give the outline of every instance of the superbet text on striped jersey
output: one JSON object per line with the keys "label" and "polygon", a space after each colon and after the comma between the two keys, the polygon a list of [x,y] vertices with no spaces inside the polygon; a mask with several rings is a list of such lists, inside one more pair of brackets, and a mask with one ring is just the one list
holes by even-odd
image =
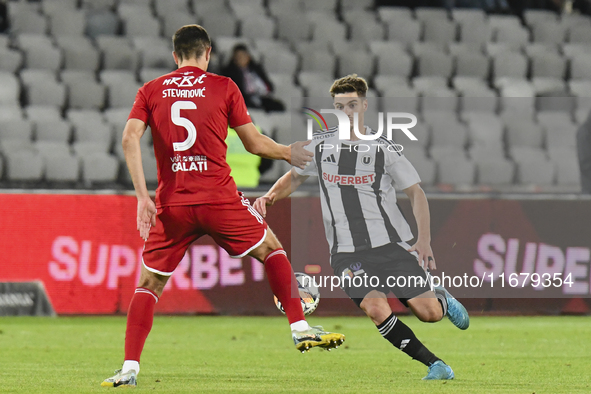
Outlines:
{"label": "superbet text on striped jersey", "polygon": [[[304,170],[294,168],[298,174],[306,176],[318,176],[319,180],[323,220],[331,254],[356,252],[378,247],[391,243],[405,242],[412,239],[413,235],[408,224],[396,203],[396,189],[403,190],[421,181],[414,167],[400,151],[400,147],[382,136],[371,142],[361,140],[353,141],[339,139],[338,127],[334,127],[314,133],[312,143],[305,147],[314,153],[313,161]],[[374,130],[366,127],[366,135],[375,134]]]}
{"label": "superbet text on striped jersey", "polygon": [[240,200],[234,180],[230,176],[231,169],[226,161],[226,140],[228,125],[234,128],[251,122],[244,100],[236,84],[229,78],[206,72],[197,67],[186,66],[148,82],[139,90],[129,117],[141,120],[151,127],[158,172],[158,187],[156,191],[156,207],[198,204],[220,204]]}

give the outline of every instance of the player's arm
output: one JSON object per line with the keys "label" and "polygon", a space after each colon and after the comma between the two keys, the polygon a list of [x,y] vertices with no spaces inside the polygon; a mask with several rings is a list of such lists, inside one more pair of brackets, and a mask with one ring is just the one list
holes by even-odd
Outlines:
{"label": "player's arm", "polygon": [[144,122],[138,119],[128,119],[123,133],[122,144],[126,161],[132,180],[138,201],[137,218],[137,228],[140,232],[140,236],[145,240],[147,240],[151,224],[156,226],[156,208],[148,193],[141,157],[140,140],[146,130],[147,126]]}
{"label": "player's arm", "polygon": [[313,153],[303,148],[311,142],[309,141],[301,142],[297,142],[289,146],[279,144],[270,138],[260,133],[252,123],[248,123],[240,126],[234,127],[246,150],[251,153],[264,158],[280,160],[285,160],[293,166],[304,169],[307,162],[312,161]]}
{"label": "player's arm", "polygon": [[266,207],[272,205],[279,200],[287,197],[297,189],[309,176],[298,174],[294,168],[293,168],[282,176],[271,188],[265,195],[257,199],[254,204],[254,208],[264,217],[266,216]]}
{"label": "player's arm", "polygon": [[417,183],[403,190],[409,198],[418,229],[417,241],[408,251],[416,251],[419,256],[419,262],[423,267],[427,267],[431,269],[436,269],[436,265],[430,243],[431,242],[430,223],[430,215],[428,203],[425,193],[418,183]]}

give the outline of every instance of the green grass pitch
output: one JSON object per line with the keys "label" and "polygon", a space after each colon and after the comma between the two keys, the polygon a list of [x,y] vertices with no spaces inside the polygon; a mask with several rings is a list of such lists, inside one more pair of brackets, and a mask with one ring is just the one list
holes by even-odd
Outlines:
{"label": "green grass pitch", "polygon": [[[310,317],[310,324],[323,324],[326,330],[343,332],[347,338],[344,346],[330,352],[316,350],[303,354],[295,351],[285,317],[160,317],[156,318],[142,358],[142,368],[135,391],[178,393],[420,393],[591,393],[591,317],[474,317],[467,332],[458,330],[447,319],[437,324],[424,324],[412,317],[401,317],[428,347],[453,367],[457,378],[452,381],[420,381],[428,369],[385,342],[367,317]],[[107,392],[118,389],[100,387],[100,382],[122,363],[125,317],[60,317],[56,318],[0,318],[0,393],[82,393]]]}

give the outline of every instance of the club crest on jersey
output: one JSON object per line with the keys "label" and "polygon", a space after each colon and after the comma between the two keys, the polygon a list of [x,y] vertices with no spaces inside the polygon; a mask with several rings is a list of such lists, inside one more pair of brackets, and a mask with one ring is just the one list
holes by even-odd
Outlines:
{"label": "club crest on jersey", "polygon": [[362,268],[362,264],[361,262],[357,262],[350,265],[350,267],[354,275],[359,275],[365,273],[365,272]]}
{"label": "club crest on jersey", "polygon": [[368,155],[364,155],[361,160],[362,164],[367,165],[371,165],[373,161],[372,156]]}

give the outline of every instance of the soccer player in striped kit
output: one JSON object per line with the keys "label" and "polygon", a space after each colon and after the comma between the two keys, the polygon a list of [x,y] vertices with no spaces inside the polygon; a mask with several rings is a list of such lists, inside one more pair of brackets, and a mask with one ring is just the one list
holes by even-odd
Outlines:
{"label": "soccer player in striped kit", "polygon": [[[378,277],[380,284],[374,287],[370,285],[357,287],[351,281],[343,280],[341,284],[345,292],[367,315],[374,323],[382,336],[406,354],[428,366],[426,380],[453,379],[453,370],[425,347],[408,327],[394,315],[385,295],[391,291],[423,322],[437,322],[447,315],[452,323],[462,330],[469,327],[469,317],[464,307],[442,287],[432,289],[428,279],[428,269],[436,269],[430,242],[430,217],[427,199],[419,184],[420,179],[415,169],[402,153],[397,145],[382,136],[372,141],[360,140],[353,131],[355,112],[358,120],[357,129],[366,136],[376,132],[364,125],[364,113],[367,109],[366,93],[368,88],[365,80],[354,74],[336,80],[330,90],[335,109],[343,111],[350,120],[351,140],[340,140],[337,126],[314,133],[312,143],[306,147],[314,153],[314,159],[305,169],[293,168],[275,183],[266,195],[256,200],[254,207],[265,217],[267,206],[290,195],[310,176],[317,176],[319,180],[323,220],[331,254],[331,264],[335,275],[341,278]],[[413,239],[413,235],[396,202],[396,190],[401,190],[409,197],[418,228],[416,241],[412,246],[406,243]],[[404,278],[405,287],[388,286],[388,278]]]}

